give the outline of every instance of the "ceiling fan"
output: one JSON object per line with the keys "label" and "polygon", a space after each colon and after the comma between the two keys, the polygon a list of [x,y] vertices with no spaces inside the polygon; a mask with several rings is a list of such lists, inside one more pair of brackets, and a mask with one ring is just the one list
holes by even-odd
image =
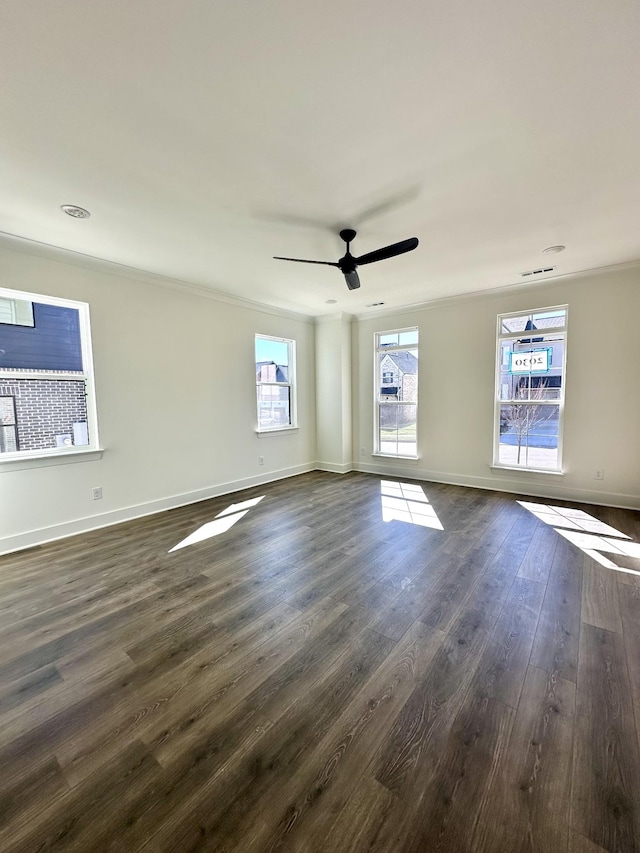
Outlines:
{"label": "ceiling fan", "polygon": [[416,248],[419,242],[417,237],[410,238],[373,251],[359,257],[354,257],[350,252],[350,244],[356,236],[356,231],[352,229],[344,229],[339,232],[341,238],[346,244],[346,254],[337,262],[320,261],[274,256],[274,259],[304,263],[320,264],[338,267],[344,275],[347,286],[350,290],[360,288],[360,282],[356,267],[386,259],[411,251]]}

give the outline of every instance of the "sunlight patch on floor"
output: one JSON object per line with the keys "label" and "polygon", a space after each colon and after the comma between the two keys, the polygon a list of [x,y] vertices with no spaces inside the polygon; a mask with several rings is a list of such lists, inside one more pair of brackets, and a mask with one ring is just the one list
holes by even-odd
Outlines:
{"label": "sunlight patch on floor", "polygon": [[583,510],[570,508],[551,506],[532,502],[518,501],[518,503],[550,526],[579,530],[602,535],[606,535],[629,539],[630,537],[614,528],[599,520]]}
{"label": "sunlight patch on floor", "polygon": [[381,481],[381,496],[382,518],[384,522],[393,521],[399,521],[425,527],[442,530],[444,529],[422,488],[418,485],[402,483],[395,481]]}
{"label": "sunlight patch on floor", "polygon": [[204,524],[168,551],[170,553],[216,536],[226,532],[232,527],[244,516],[248,513],[250,509],[262,500],[264,496],[259,497],[236,504],[233,504],[218,514],[213,521]]}
{"label": "sunlight patch on floor", "polygon": [[264,496],[244,501],[240,503],[231,505],[216,516],[217,519],[228,515],[242,511],[247,511],[251,508],[256,505],[262,500]]}
{"label": "sunlight patch on floor", "polygon": [[532,502],[516,501],[542,521],[552,527],[562,536],[604,567],[626,573],[640,576],[640,565],[638,570],[619,565],[607,555],[640,560],[640,544],[633,541],[629,536],[599,520],[583,510],[546,505]]}

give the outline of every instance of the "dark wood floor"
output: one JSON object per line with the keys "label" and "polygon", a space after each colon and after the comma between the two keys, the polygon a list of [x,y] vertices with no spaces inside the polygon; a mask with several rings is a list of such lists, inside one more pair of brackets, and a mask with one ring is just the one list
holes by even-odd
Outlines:
{"label": "dark wood floor", "polygon": [[[603,556],[629,571],[615,572],[581,549],[509,495],[420,482],[443,529],[381,519],[381,478],[362,474],[336,475],[316,472],[0,559],[0,847],[1,851],[214,851],[327,853],[436,851],[585,853],[640,851],[640,763],[636,719],[640,720],[640,575],[640,560],[632,553]],[[612,541],[640,542],[639,514],[584,505],[576,527],[613,536]],[[265,496],[225,533],[171,553],[168,549],[234,503]]]}

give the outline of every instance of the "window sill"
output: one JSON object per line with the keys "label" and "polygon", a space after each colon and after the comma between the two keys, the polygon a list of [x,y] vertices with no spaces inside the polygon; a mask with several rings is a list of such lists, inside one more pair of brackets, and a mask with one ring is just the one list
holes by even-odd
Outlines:
{"label": "window sill", "polygon": [[299,427],[295,426],[287,426],[289,427],[271,429],[267,430],[256,430],[256,434],[258,438],[264,438],[270,436],[291,434],[299,431]]}
{"label": "window sill", "polygon": [[421,458],[416,455],[384,454],[386,453],[373,452],[370,456],[391,459],[399,459],[406,460],[417,461]]}
{"label": "window sill", "polygon": [[102,458],[104,449],[92,449],[88,450],[73,450],[61,452],[43,453],[36,456],[8,459],[4,459],[0,458],[0,472],[13,471],[75,463],[96,461]]}
{"label": "window sill", "polygon": [[497,473],[507,471],[512,472],[532,474],[540,474],[556,476],[565,476],[565,472],[561,471],[546,469],[541,469],[496,465],[494,464],[489,466],[492,471]]}

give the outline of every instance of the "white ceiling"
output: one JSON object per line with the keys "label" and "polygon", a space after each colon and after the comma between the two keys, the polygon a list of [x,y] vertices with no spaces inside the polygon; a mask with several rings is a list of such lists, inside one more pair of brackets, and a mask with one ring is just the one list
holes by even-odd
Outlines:
{"label": "white ceiling", "polygon": [[[560,274],[640,259],[640,4],[635,0],[539,0],[528,4],[505,0],[379,0],[375,2],[320,0],[5,0],[0,11],[0,231],[310,315],[363,311],[368,303],[384,301],[389,308],[520,282],[520,272],[553,262]],[[345,247],[336,235],[340,226],[352,226],[360,232],[351,250],[357,255],[413,235],[421,240],[415,252],[360,269],[361,289],[349,293],[339,270],[272,261],[273,254],[337,261]],[[59,210],[63,202],[86,206],[93,215],[88,221],[73,220]],[[559,242],[568,250],[550,259],[541,250]]]}

